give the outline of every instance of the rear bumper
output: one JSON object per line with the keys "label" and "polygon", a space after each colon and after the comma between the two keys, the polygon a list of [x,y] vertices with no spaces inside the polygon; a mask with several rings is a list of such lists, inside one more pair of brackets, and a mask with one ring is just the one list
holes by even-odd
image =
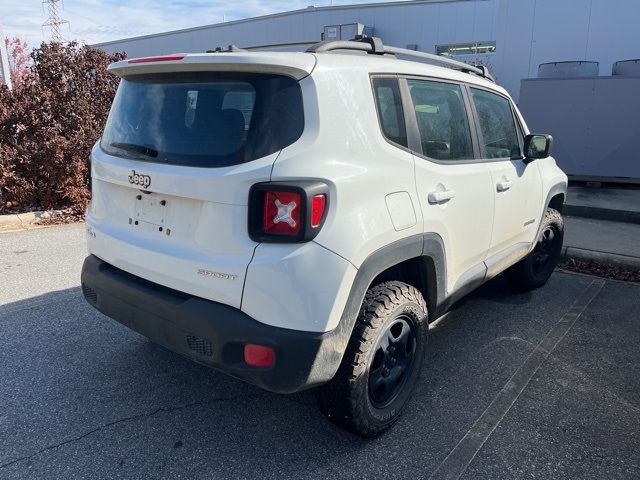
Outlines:
{"label": "rear bumper", "polygon": [[[119,269],[91,255],[84,262],[81,279],[83,292],[87,301],[99,311],[157,343],[197,362],[224,372],[260,387],[278,393],[290,393],[322,384],[331,379],[339,366],[348,338],[348,329],[339,328],[325,333],[307,332],[274,327],[259,322],[236,308],[180,292],[148,281]],[[275,350],[275,362],[270,368],[255,368],[243,362],[243,350],[246,343],[266,345]]]}

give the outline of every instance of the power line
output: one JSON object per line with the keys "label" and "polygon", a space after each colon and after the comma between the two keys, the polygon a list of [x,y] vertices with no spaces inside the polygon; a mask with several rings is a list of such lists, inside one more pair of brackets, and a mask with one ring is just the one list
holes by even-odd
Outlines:
{"label": "power line", "polygon": [[60,27],[65,24],[70,24],[67,20],[60,18],[59,11],[62,0],[43,0],[43,8],[45,4],[48,11],[48,19],[43,23],[43,27],[49,27],[51,31],[51,40],[54,42],[63,42],[63,38],[61,32]]}

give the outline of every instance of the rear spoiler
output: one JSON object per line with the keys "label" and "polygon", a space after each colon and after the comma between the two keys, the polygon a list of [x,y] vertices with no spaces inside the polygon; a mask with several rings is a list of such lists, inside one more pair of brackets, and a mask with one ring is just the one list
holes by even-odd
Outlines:
{"label": "rear spoiler", "polygon": [[143,74],[182,72],[205,72],[214,71],[237,72],[249,72],[286,75],[299,80],[309,75],[315,66],[316,58],[314,54],[299,52],[215,52],[211,53],[183,54],[174,54],[162,56],[129,59],[113,63],[108,67],[108,71],[120,77]]}

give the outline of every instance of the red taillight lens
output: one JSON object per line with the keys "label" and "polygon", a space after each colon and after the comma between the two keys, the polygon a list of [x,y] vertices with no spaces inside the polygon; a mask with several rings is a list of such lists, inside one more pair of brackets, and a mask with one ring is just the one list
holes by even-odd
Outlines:
{"label": "red taillight lens", "polygon": [[312,241],[320,231],[326,219],[330,201],[328,185],[318,181],[303,180],[291,181],[258,183],[252,186],[249,193],[248,212],[248,231],[250,239],[256,242],[281,243],[295,243]]}
{"label": "red taillight lens", "polygon": [[301,216],[301,204],[302,200],[301,196],[298,192],[286,191],[266,191],[264,194],[263,217],[263,229],[266,234],[289,235],[296,235],[300,233],[302,227]]}
{"label": "red taillight lens", "polygon": [[251,366],[266,368],[273,365],[275,357],[275,353],[273,349],[262,345],[252,344],[246,344],[244,347],[244,359],[245,363]]}
{"label": "red taillight lens", "polygon": [[317,228],[320,224],[322,220],[324,213],[326,205],[326,194],[318,194],[313,197],[312,201],[311,224],[311,228]]}
{"label": "red taillight lens", "polygon": [[149,62],[170,61],[176,61],[184,59],[186,55],[169,55],[167,56],[160,56],[144,57],[128,60],[128,63],[145,63]]}

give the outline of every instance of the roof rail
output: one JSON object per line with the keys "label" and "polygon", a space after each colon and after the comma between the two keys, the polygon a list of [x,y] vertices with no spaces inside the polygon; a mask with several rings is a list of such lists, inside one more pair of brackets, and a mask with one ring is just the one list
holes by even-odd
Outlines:
{"label": "roof rail", "polygon": [[381,39],[377,37],[364,37],[349,41],[341,40],[320,42],[308,48],[305,52],[312,53],[317,53],[328,52],[336,50],[350,50],[363,51],[370,54],[381,55],[388,54],[405,56],[429,61],[430,63],[442,65],[457,70],[467,73],[471,73],[485,78],[495,83],[494,79],[489,72],[486,66],[476,66],[465,63],[441,56],[397,47],[383,45]]}

